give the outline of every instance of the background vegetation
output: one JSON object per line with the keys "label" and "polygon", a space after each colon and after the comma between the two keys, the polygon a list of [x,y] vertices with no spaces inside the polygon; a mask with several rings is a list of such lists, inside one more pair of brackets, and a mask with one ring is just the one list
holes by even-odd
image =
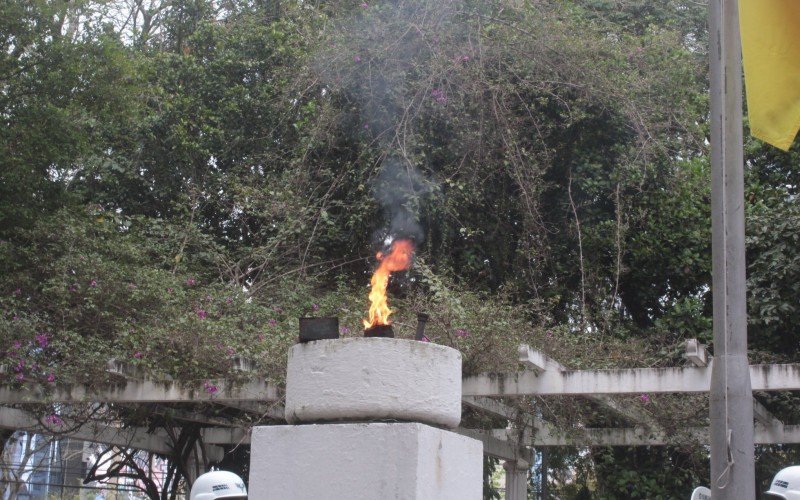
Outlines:
{"label": "background vegetation", "polygon": [[[710,251],[706,5],[692,0],[395,1],[391,2],[219,0],[7,0],[0,5],[0,357],[2,384],[106,383],[105,361],[117,357],[157,375],[196,381],[231,375],[233,356],[252,356],[262,372],[280,381],[286,350],[295,340],[299,315],[337,315],[344,335],[359,335],[374,253],[391,233],[414,234],[419,242],[415,266],[390,285],[399,336],[412,337],[416,311],[428,311],[431,340],[462,349],[467,372],[513,370],[516,343],[525,340],[570,367],[663,366],[681,364],[681,343],[689,337],[711,342]],[[784,153],[754,141],[747,142],[746,200],[751,361],[798,362],[800,262],[799,150]],[[551,491],[566,498],[685,498],[694,486],[708,483],[707,448],[677,441],[673,448],[554,450],[549,458]],[[632,397],[630,402],[671,423],[699,416],[669,398]],[[765,447],[758,452],[760,482],[794,459],[794,447]],[[761,399],[786,423],[797,421],[796,398],[785,394]],[[576,419],[571,402],[532,400],[533,411]],[[583,422],[601,424],[603,417],[587,409]]]}

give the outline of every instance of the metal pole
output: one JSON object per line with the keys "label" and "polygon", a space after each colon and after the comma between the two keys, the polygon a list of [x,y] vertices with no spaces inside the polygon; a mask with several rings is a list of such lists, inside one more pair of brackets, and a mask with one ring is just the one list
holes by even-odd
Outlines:
{"label": "metal pole", "polygon": [[711,443],[711,490],[714,499],[755,499],[753,402],[747,355],[743,172],[741,48],[737,0],[710,0],[709,19],[711,98],[712,222],[713,325],[714,351],[710,397]]}

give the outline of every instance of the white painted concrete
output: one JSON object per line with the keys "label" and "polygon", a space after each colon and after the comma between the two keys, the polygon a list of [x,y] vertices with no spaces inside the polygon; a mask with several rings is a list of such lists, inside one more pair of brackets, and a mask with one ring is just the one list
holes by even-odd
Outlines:
{"label": "white painted concrete", "polygon": [[528,470],[529,466],[524,461],[522,464],[512,461],[505,461],[504,468],[506,473],[505,486],[506,484],[505,495],[506,500],[527,500],[528,496]]}
{"label": "white painted concrete", "polygon": [[337,421],[398,420],[429,423],[454,428],[459,425],[461,414],[461,355],[457,350],[439,345],[409,340],[381,338],[351,338],[318,341],[294,345],[289,353],[286,387],[286,418],[289,423]]}
{"label": "white painted concrete", "polygon": [[218,389],[210,393],[202,380],[189,383],[153,379],[135,380],[125,380],[115,385],[104,387],[92,387],[84,385],[63,385],[27,383],[19,390],[6,385],[0,386],[0,404],[13,404],[51,402],[73,403],[80,402],[102,402],[135,403],[157,402],[161,403],[211,401],[221,402],[234,401],[278,401],[280,397],[277,386],[260,378],[254,378],[241,382],[227,380],[207,381]]}
{"label": "white painted concrete", "polygon": [[[125,448],[133,448],[167,455],[172,453],[172,439],[167,432],[161,429],[153,430],[141,427],[118,427],[113,423],[101,420],[84,422],[74,421],[64,415],[62,425],[45,425],[35,416],[23,410],[5,407],[0,407],[0,428],[19,430],[35,434],[51,435],[98,443],[113,445]],[[206,443],[205,456],[209,461],[218,461],[223,459],[225,451],[222,447]],[[222,444],[233,444],[237,441],[227,440]],[[224,429],[233,433],[236,429]]]}
{"label": "white painted concrete", "polygon": [[[480,374],[464,377],[462,388],[464,396],[511,396],[534,395],[588,395],[644,393],[700,393],[709,392],[713,359],[707,367],[638,368],[630,369],[587,370],[554,370],[549,368],[538,374],[532,371],[494,374]],[[753,391],[767,391],[800,390],[800,364],[749,365],[750,377]]]}
{"label": "white painted concrete", "polygon": [[530,455],[524,444],[509,440],[507,435],[501,436],[501,434],[505,434],[505,429],[495,431],[491,430],[458,428],[455,432],[467,437],[480,441],[483,446],[483,454],[504,460],[517,461],[515,460],[525,461],[521,458]]}
{"label": "white painted concrete", "polygon": [[480,442],[455,433],[417,423],[351,423],[337,424],[257,427],[253,430],[249,498],[255,500],[479,500],[482,496],[482,446]]}
{"label": "white painted concrete", "polygon": [[[566,430],[556,430],[549,426],[537,428],[530,445],[534,447],[553,446],[659,446],[691,441],[696,443],[709,444],[709,429],[705,427],[685,427],[673,433],[668,433],[642,427],[628,428],[590,428]],[[765,427],[761,425],[755,425],[754,444],[777,444],[800,443],[800,425],[785,425],[778,427]]]}

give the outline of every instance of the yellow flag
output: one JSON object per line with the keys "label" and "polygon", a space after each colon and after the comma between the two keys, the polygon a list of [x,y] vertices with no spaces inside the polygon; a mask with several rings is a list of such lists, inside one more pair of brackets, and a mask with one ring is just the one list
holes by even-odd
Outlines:
{"label": "yellow flag", "polygon": [[800,0],[739,0],[741,38],[748,110],[752,135],[783,150],[789,150],[800,126]]}

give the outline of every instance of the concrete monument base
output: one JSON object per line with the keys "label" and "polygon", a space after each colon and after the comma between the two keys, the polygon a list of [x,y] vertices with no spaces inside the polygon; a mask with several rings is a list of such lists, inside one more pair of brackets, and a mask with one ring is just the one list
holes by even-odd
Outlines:
{"label": "concrete monument base", "polygon": [[420,423],[345,423],[255,427],[252,431],[249,499],[260,500],[480,500],[482,496],[482,443],[464,436]]}
{"label": "concrete monument base", "polygon": [[442,345],[403,339],[383,338],[349,338],[347,339],[323,340],[294,345],[289,352],[286,383],[285,416],[289,424],[341,421],[398,420],[455,428],[459,425],[461,414],[462,357],[459,351]]}

